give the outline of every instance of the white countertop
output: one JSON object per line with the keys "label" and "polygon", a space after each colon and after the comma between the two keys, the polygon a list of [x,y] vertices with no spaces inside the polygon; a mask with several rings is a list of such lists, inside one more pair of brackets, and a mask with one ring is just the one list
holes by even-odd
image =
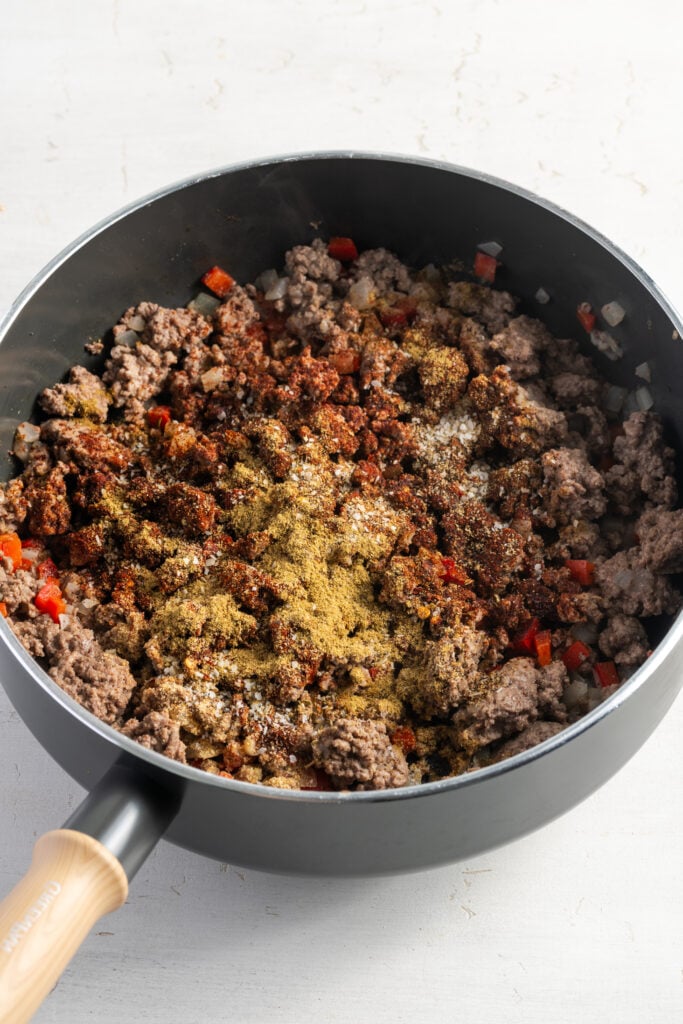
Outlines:
{"label": "white countertop", "polygon": [[[574,3],[380,0],[208,2],[31,0],[5,7],[0,38],[2,158],[0,173],[0,313],[47,259],[95,221],[152,189],[215,166],[281,152],[356,148],[439,158],[495,173],[552,199],[596,226],[642,263],[678,307],[683,307],[683,176],[679,156],[683,9],[663,0]],[[614,780],[573,812],[529,838],[471,862],[408,877],[350,882],[278,878],[217,864],[162,843],[134,881],[127,906],[99,923],[36,1018],[46,1024],[225,1021],[234,1024],[440,1024],[444,1022],[527,1024],[672,1024],[683,1012],[683,753],[683,703],[680,698],[655,735]],[[35,836],[61,823],[82,795],[29,734],[0,689],[0,894],[23,873]]]}

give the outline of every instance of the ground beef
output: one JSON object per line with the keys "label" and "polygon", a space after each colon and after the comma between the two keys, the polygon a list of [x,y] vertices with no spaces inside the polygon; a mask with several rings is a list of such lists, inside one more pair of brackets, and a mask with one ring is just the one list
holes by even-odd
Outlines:
{"label": "ground beef", "polygon": [[537,375],[541,367],[540,358],[550,339],[549,333],[543,324],[536,320],[527,316],[513,318],[503,331],[494,335],[491,341],[491,349],[496,352],[509,368],[511,376],[515,379],[522,380]]}
{"label": "ground beef", "polygon": [[177,362],[177,357],[172,350],[159,352],[148,345],[138,342],[133,348],[126,345],[115,345],[111,351],[102,380],[109,386],[114,407],[123,409],[126,417],[131,420],[144,414],[146,402],[157,395],[163,388],[167,381],[171,369]]}
{"label": "ground beef", "polygon": [[558,529],[558,540],[554,546],[553,551],[559,559],[586,559],[592,561],[606,553],[606,548],[601,536],[600,529],[596,523],[578,519]]}
{"label": "ground beef", "polygon": [[611,438],[609,424],[605,415],[597,406],[592,406],[579,405],[575,412],[568,417],[569,426],[576,431],[580,439],[578,446],[584,446],[591,457],[607,455],[611,444]]}
{"label": "ground beef", "polygon": [[665,509],[657,508],[648,510],[641,516],[636,525],[636,534],[640,547],[639,559],[645,567],[655,572],[668,574],[683,572],[683,510],[670,511]]}
{"label": "ground beef", "polygon": [[421,360],[419,366],[419,374],[426,405],[440,414],[453,407],[466,391],[469,370],[466,361],[457,349],[444,346],[434,346]]}
{"label": "ground beef", "polygon": [[[235,286],[225,301],[221,303],[214,313],[213,318],[215,327],[221,336],[226,337],[236,336],[243,339],[248,336],[249,330],[259,319],[257,310],[253,302],[244,289]],[[193,344],[203,339],[205,335],[201,333],[192,337]],[[185,346],[190,350],[191,346],[189,344]]]}
{"label": "ground beef", "polygon": [[[44,423],[41,429],[41,439],[50,446],[64,467],[55,469],[55,480],[67,470],[76,469],[98,469],[105,466],[116,471],[126,469],[134,459],[131,450],[118,442],[97,427],[59,419],[50,419]],[[40,489],[45,489],[41,480]]]}
{"label": "ground beef", "polygon": [[212,326],[202,315],[187,309],[169,309],[160,306],[148,319],[142,334],[142,340],[159,352],[173,351],[177,353],[182,349],[189,350],[191,346],[205,339],[211,332]]}
{"label": "ground beef", "polygon": [[[23,472],[0,490],[0,608],[26,647],[79,702],[149,749],[225,777],[287,789],[374,789],[433,781],[498,761],[553,735],[612,691],[591,687],[591,698],[577,704],[574,684],[589,678],[595,660],[610,658],[623,679],[647,656],[649,642],[639,618],[675,611],[681,599],[667,575],[683,569],[682,511],[676,511],[672,459],[656,416],[636,413],[622,425],[602,408],[605,385],[573,340],[554,339],[537,320],[515,314],[515,301],[506,293],[427,267],[416,273],[382,248],[340,262],[319,238],[286,254],[283,272],[269,271],[248,286],[233,285],[208,317],[146,301],[128,309],[114,329],[114,343],[101,379],[80,367],[41,396],[44,422],[19,425],[13,448]],[[598,637],[586,665],[568,674],[563,652],[589,623]]]}
{"label": "ground beef", "polygon": [[609,613],[622,613],[629,616],[651,617],[665,613],[672,614],[677,610],[680,604],[680,597],[665,576],[658,575],[642,564],[637,549],[619,552],[596,567],[596,578]]}
{"label": "ground beef", "polygon": [[[143,614],[135,609],[127,611],[120,609],[121,621],[117,621],[109,628],[102,631],[101,636],[101,642],[105,649],[113,649],[121,657],[132,664],[138,663],[143,657],[145,643],[149,638],[149,627]],[[116,606],[106,606],[116,608]]]}
{"label": "ground beef", "polygon": [[531,749],[540,743],[558,734],[564,727],[564,722],[537,721],[526,728],[514,738],[503,743],[496,750],[495,760],[501,761]]}
{"label": "ground beef", "polygon": [[359,379],[360,386],[364,390],[377,386],[377,382],[384,386],[392,387],[396,381],[412,364],[412,360],[403,352],[397,349],[396,345],[386,338],[376,335],[371,335],[365,343],[360,356]]}
{"label": "ground beef", "polygon": [[497,367],[490,376],[483,374],[476,377],[470,382],[467,394],[470,403],[481,424],[480,447],[486,449],[495,441],[518,458],[536,454],[564,440],[567,434],[567,420],[562,413],[541,403],[513,381],[505,367]]}
{"label": "ground beef", "polygon": [[623,434],[615,439],[613,449],[615,464],[605,472],[605,479],[608,495],[620,514],[628,515],[639,510],[643,498],[655,505],[671,508],[677,500],[677,488],[674,476],[674,452],[664,445],[662,425],[658,416],[649,412],[638,412],[630,415],[623,423]]}
{"label": "ground beef", "polygon": [[475,320],[468,317],[461,321],[458,340],[458,345],[466,359],[473,374],[490,374],[495,368],[499,360],[491,348],[489,335],[484,326]]}
{"label": "ground beef", "polygon": [[109,404],[107,392],[101,379],[79,366],[75,366],[70,370],[68,382],[57,384],[53,388],[44,390],[39,398],[40,406],[47,415],[55,417],[78,417],[103,422],[107,419]]}
{"label": "ground beef", "polygon": [[181,763],[186,763],[185,750],[185,745],[180,738],[179,726],[163,713],[153,711],[146,714],[142,720],[130,719],[125,723],[121,729],[122,734],[134,739],[145,748],[156,751]]}
{"label": "ground beef", "polygon": [[341,264],[327,254],[326,247],[317,238],[311,245],[295,247],[287,253],[286,260],[287,279],[286,292],[287,303],[292,312],[287,322],[288,329],[305,340],[313,331],[323,336],[331,335],[335,326],[335,316],[340,303],[335,299],[333,284],[340,278]]}
{"label": "ground beef", "polygon": [[603,480],[599,472],[593,468],[582,450],[563,448],[549,450],[542,455],[543,485],[540,493],[544,504],[544,521],[550,525],[560,524],[565,525],[575,520],[594,520],[602,516],[606,509],[606,500],[603,493]]}
{"label": "ground beef", "polygon": [[42,615],[23,622],[16,622],[13,627],[16,635],[33,656],[46,662],[48,673],[61,688],[88,710],[108,724],[115,724],[120,721],[136,685],[128,663],[109,650],[103,650],[92,631],[83,627],[74,616],[65,627],[54,623],[48,616]]}
{"label": "ground beef", "polygon": [[0,484],[0,532],[15,532],[25,518],[26,512],[26,505],[23,497],[24,483],[21,479],[15,479],[6,484]]}
{"label": "ground beef", "polygon": [[639,620],[631,616],[620,614],[616,614],[610,617],[606,627],[601,633],[599,639],[599,648],[603,655],[615,661],[618,665],[635,666],[642,664],[649,652],[649,642],[644,628]]}
{"label": "ground beef", "polygon": [[40,585],[34,574],[20,569],[15,571],[10,560],[0,558],[0,597],[5,604],[10,615],[30,616],[38,614],[32,602]]}
{"label": "ground beef", "polygon": [[322,730],[313,742],[313,752],[315,764],[324,770],[338,789],[346,789],[355,784],[357,789],[367,790],[392,788],[404,785],[408,780],[408,768],[402,751],[391,743],[385,724],[354,719],[341,719],[333,725]]}
{"label": "ground beef", "polygon": [[407,268],[396,256],[384,248],[364,251],[355,262],[353,276],[356,280],[364,277],[369,278],[372,283],[372,290],[379,298],[395,292],[409,292],[412,284],[412,278]]}
{"label": "ground beef", "polygon": [[485,635],[480,631],[470,628],[466,629],[448,630],[438,640],[430,641],[426,646],[426,664],[421,672],[410,668],[404,668],[398,678],[399,693],[403,693],[418,713],[427,718],[435,716],[443,717],[467,700],[477,679],[477,670],[487,643]]}
{"label": "ground beef", "polygon": [[559,407],[566,409],[574,409],[581,405],[595,406],[600,400],[605,387],[595,376],[568,371],[565,371],[550,378],[548,383],[550,391]]}
{"label": "ground beef", "polygon": [[566,670],[560,661],[539,669],[530,658],[514,658],[502,667],[491,673],[487,689],[484,695],[454,713],[453,722],[464,745],[473,749],[484,747],[498,740],[520,733],[540,717],[555,714],[560,722],[566,721],[566,711],[561,702],[563,685],[568,679]]}
{"label": "ground beef", "polygon": [[[339,279],[342,267],[340,262],[328,254],[327,248],[321,239],[316,239],[309,245],[303,245],[295,246],[286,253],[285,260],[285,265],[290,281],[301,281],[307,278],[311,280],[332,283]],[[356,261],[356,268],[361,270],[360,261]],[[371,253],[365,253],[366,263]]]}
{"label": "ground beef", "polygon": [[458,311],[468,316],[472,316],[480,320],[491,334],[496,334],[504,329],[515,309],[516,301],[510,294],[504,291],[493,290],[470,282],[461,281],[449,285],[448,296],[449,305]]}
{"label": "ground beef", "polygon": [[146,302],[126,311],[120,322],[114,329],[115,340],[136,327],[141,338],[133,344],[115,344],[106,363],[102,379],[109,387],[114,407],[122,409],[126,419],[131,420],[144,414],[145,403],[159,393],[165,386],[172,368],[177,364],[180,352],[200,342],[211,333],[212,327],[201,315],[186,309],[170,309]]}
{"label": "ground beef", "polygon": [[595,377],[595,367],[591,359],[580,352],[577,342],[573,339],[551,337],[544,355],[545,372],[545,378],[550,380],[557,375],[564,373],[576,374],[587,377]]}

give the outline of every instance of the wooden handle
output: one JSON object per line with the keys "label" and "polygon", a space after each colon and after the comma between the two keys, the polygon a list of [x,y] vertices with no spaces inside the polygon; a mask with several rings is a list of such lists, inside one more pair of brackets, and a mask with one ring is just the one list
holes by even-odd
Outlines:
{"label": "wooden handle", "polygon": [[77,831],[63,829],[49,832],[37,840],[30,869],[0,906],[0,1021],[4,1024],[21,1024],[29,1020],[51,989],[93,925],[102,915],[118,908],[125,902],[128,890],[127,878],[119,861],[97,840]]}

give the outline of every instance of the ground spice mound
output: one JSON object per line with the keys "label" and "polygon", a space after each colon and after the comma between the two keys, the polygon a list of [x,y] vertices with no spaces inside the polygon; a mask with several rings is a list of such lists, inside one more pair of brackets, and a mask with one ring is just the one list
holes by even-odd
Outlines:
{"label": "ground spice mound", "polygon": [[147,748],[228,778],[285,788],[379,789],[436,780],[495,762],[547,739],[605,699],[647,657],[650,643],[642,620],[675,611],[681,600],[669,577],[683,565],[673,461],[656,414],[638,411],[625,418],[604,415],[607,386],[574,341],[554,338],[506,293],[430,266],[414,272],[382,248],[357,255],[349,240],[314,241],[284,255],[284,271],[270,270],[245,288],[215,269],[206,277],[221,297],[202,292],[186,309],[171,310],[148,301],[124,311],[98,377],[80,367],[39,397],[44,421],[19,426],[14,448],[23,472],[0,490],[0,609],[29,651],[74,698]]}

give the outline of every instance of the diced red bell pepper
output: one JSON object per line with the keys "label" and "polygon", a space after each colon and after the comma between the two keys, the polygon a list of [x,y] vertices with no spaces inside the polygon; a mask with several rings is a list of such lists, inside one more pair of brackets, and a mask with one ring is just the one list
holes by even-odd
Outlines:
{"label": "diced red bell pepper", "polygon": [[464,586],[472,582],[465,572],[452,558],[446,557],[442,557],[441,561],[443,571],[439,573],[440,578],[446,583],[455,583],[459,585]]}
{"label": "diced red bell pepper", "polygon": [[514,651],[518,653],[535,654],[536,649],[535,644],[535,637],[539,631],[540,625],[538,618],[534,618],[526,628],[512,640],[511,646]]}
{"label": "diced red bell pepper", "polygon": [[486,283],[494,283],[497,268],[500,264],[496,258],[484,252],[478,251],[475,256],[474,263],[474,274],[481,280]]}
{"label": "diced red bell pepper", "polygon": [[22,557],[19,568],[25,571],[32,571],[35,566],[35,562],[28,558]]}
{"label": "diced red bell pepper", "polygon": [[315,783],[313,785],[301,786],[302,790],[309,791],[330,791],[332,788],[331,781],[325,772],[319,769],[315,769],[314,772]]}
{"label": "diced red bell pepper", "polygon": [[562,659],[568,670],[573,671],[577,670],[583,663],[586,659],[590,658],[592,652],[588,646],[582,642],[577,640],[563,653]]}
{"label": "diced red bell pepper", "polygon": [[203,284],[212,291],[220,298],[224,297],[228,294],[235,284],[235,280],[224,270],[218,266],[212,266],[201,278]]}
{"label": "diced red bell pepper", "polygon": [[353,239],[346,237],[334,237],[329,240],[328,247],[328,253],[332,258],[337,259],[343,262],[350,262],[354,260],[358,257],[358,251]]}
{"label": "diced red bell pepper", "polygon": [[352,349],[347,349],[334,353],[328,354],[327,359],[331,366],[341,375],[349,375],[355,373],[359,369],[361,360],[360,354],[356,351]]}
{"label": "diced red bell pepper", "polygon": [[537,660],[541,667],[548,665],[552,659],[552,649],[551,634],[550,630],[538,631],[534,638]]}
{"label": "diced red bell pepper", "polygon": [[36,567],[36,572],[39,577],[47,582],[49,581],[58,582],[59,569],[51,558],[47,558]]}
{"label": "diced red bell pepper", "polygon": [[150,426],[163,430],[167,424],[171,421],[171,409],[167,406],[156,406],[147,410],[147,418]]}
{"label": "diced red bell pepper", "polygon": [[8,617],[8,611],[7,606],[4,602],[0,602],[0,615],[4,617]]}
{"label": "diced red bell pepper", "polygon": [[595,564],[586,560],[579,560],[567,559],[564,564],[574,578],[580,583],[585,586],[591,586],[594,582],[594,578]]}
{"label": "diced red bell pepper", "polygon": [[414,750],[416,746],[416,737],[414,732],[410,727],[404,726],[396,729],[390,736],[391,743],[402,748],[404,754],[408,754]]}
{"label": "diced red bell pepper", "polygon": [[613,661],[595,663],[594,673],[597,683],[603,688],[620,685],[620,680],[616,666]]}
{"label": "diced red bell pepper", "polygon": [[379,673],[379,667],[375,666],[371,666],[368,670],[370,677],[374,681]]}
{"label": "diced red bell pepper", "polygon": [[414,299],[407,295],[392,305],[382,306],[377,310],[380,320],[384,326],[388,327],[401,325],[413,319],[417,311],[417,305]]}
{"label": "diced red bell pepper", "polygon": [[65,613],[66,609],[66,604],[64,600],[59,586],[57,583],[50,581],[43,586],[35,596],[34,603],[40,612],[47,614],[52,618],[53,622],[58,623],[60,615]]}
{"label": "diced red bell pepper", "polygon": [[34,539],[27,539],[21,541],[21,545],[23,549],[40,549],[44,546],[41,541]]}
{"label": "diced red bell pepper", "polygon": [[577,317],[581,325],[586,331],[587,333],[591,333],[594,330],[596,322],[596,318],[591,306],[588,302],[583,302],[578,305],[576,312]]}
{"label": "diced red bell pepper", "polygon": [[14,571],[20,567],[22,559],[22,547],[20,537],[15,533],[2,533],[0,536],[0,554],[5,557],[11,559]]}

